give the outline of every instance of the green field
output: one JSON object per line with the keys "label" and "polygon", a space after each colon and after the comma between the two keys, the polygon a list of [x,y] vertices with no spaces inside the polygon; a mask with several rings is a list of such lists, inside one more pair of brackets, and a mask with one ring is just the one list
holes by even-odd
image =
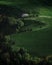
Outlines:
{"label": "green field", "polygon": [[29,32],[25,32],[19,33],[12,35],[11,36],[12,39],[15,40],[16,43],[15,46],[13,46],[16,50],[18,46],[19,47],[23,47],[29,50],[32,55],[44,56],[45,55],[51,55],[52,53],[52,18],[47,19],[49,18],[39,18],[37,19],[45,22],[46,22],[48,26],[47,28],[42,29],[35,31]]}

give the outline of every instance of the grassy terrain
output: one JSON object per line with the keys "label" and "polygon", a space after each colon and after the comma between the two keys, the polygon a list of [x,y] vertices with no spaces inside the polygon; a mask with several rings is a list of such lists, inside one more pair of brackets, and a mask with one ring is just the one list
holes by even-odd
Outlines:
{"label": "grassy terrain", "polygon": [[[13,46],[16,50],[17,48],[18,47],[23,47],[29,50],[32,55],[41,55],[39,56],[46,55],[51,55],[52,53],[52,18],[37,18],[37,20],[43,21],[48,24],[48,27],[43,29],[41,29],[36,31],[28,32],[17,33],[13,35],[11,35],[11,39],[15,40],[16,44]],[[39,7],[28,4],[19,3],[18,1],[18,3],[14,2],[13,3],[9,2],[9,3],[2,1],[1,0],[0,5],[1,3],[4,4],[11,5],[11,4],[16,6],[17,7],[18,7],[26,11],[30,12],[39,11],[39,14],[43,16],[43,15],[48,16],[52,16],[52,8],[50,7],[46,8],[48,7]]]}
{"label": "grassy terrain", "polygon": [[23,47],[27,49],[30,49],[28,50],[32,53],[30,54],[36,55],[40,55],[40,56],[44,55],[48,55],[52,54],[52,19],[50,18],[51,19],[45,18],[39,18],[39,20],[44,21],[48,24],[50,25],[47,27],[47,28],[35,31],[30,32],[26,32],[12,35],[11,37],[14,41],[15,39],[16,45],[15,44],[14,48],[20,47]]}

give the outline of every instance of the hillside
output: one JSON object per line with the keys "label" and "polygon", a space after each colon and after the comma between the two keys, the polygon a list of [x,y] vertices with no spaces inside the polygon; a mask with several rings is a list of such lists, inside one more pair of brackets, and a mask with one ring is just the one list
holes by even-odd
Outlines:
{"label": "hillside", "polygon": [[[48,27],[43,29],[39,29],[40,30],[32,31],[32,32],[23,32],[18,34],[18,33],[14,34],[14,35],[11,35],[11,38],[12,40],[15,40],[16,44],[13,46],[13,49],[17,49],[17,47],[24,47],[24,48],[27,48],[30,52],[32,55],[38,55],[38,56],[51,55],[52,54],[52,18],[44,18],[44,17],[37,18],[37,20],[39,20],[39,21],[43,21],[48,24]],[[21,8],[23,10],[27,11],[26,11],[35,14],[34,11],[38,11],[40,16],[41,15],[41,16],[51,16],[52,17],[52,8],[48,6],[44,6],[44,7],[43,6],[36,6],[29,4],[29,2],[28,2],[28,5],[27,2],[24,3],[24,2],[23,2],[24,0],[21,3],[20,0],[18,0],[18,3],[17,2],[12,2],[13,0],[10,0],[11,1],[11,4],[10,4],[10,1],[9,4],[6,5],[16,6],[17,8]],[[8,0],[4,2],[4,1],[1,1],[4,4],[5,3],[6,4],[8,2]],[[16,1],[17,1],[17,0]],[[26,3],[26,4],[25,3]],[[11,4],[12,4],[12,5]]]}

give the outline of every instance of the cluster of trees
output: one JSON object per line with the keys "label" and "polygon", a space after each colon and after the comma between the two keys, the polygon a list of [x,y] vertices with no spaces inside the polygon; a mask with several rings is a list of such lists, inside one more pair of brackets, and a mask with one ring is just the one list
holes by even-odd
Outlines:
{"label": "cluster of trees", "polygon": [[[24,28],[26,23],[23,23],[25,22],[19,19],[17,19],[13,17],[9,17],[5,15],[0,15],[0,33],[2,33],[4,35],[13,34],[17,32],[22,32],[20,31],[26,32],[26,29]],[[27,28],[28,30],[29,32],[29,28]]]}
{"label": "cluster of trees", "polygon": [[19,26],[15,18],[13,17],[14,18],[10,17],[9,17],[5,15],[0,15],[0,33],[1,33],[5,35],[11,34],[16,32],[16,29],[18,29],[18,25]]}
{"label": "cluster of trees", "polygon": [[[6,40],[5,37],[1,37],[3,38],[0,38],[0,65],[52,65],[52,62],[49,62],[49,59],[47,57],[43,57],[41,58],[35,57],[35,59],[32,58],[34,57],[30,57],[32,56],[28,53],[30,52],[26,52],[28,51],[23,48],[19,48],[18,50],[14,51],[13,50],[9,44],[6,44]],[[50,57],[51,59],[52,57],[52,56]],[[16,42],[11,42],[14,43]]]}
{"label": "cluster of trees", "polygon": [[[41,26],[45,25],[45,24],[39,21],[31,20],[25,20],[17,19],[13,17],[9,17],[5,15],[0,15],[0,33],[1,33],[5,34],[3,35],[8,34],[6,35],[11,34],[18,32],[23,32],[32,31],[32,28],[34,24],[34,28],[37,24],[37,26]],[[31,25],[32,25],[32,26],[31,27]]]}

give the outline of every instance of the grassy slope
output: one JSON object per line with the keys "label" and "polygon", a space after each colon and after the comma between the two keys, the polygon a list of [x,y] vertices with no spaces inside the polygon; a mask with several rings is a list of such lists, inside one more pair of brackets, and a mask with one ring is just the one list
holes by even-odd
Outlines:
{"label": "grassy slope", "polygon": [[[30,32],[22,33],[16,34],[11,36],[12,39],[16,41],[16,45],[14,46],[16,49],[17,46],[22,47],[29,49],[30,52],[34,55],[47,55],[52,54],[52,25],[51,27],[52,23],[52,19],[46,19],[42,18],[38,20],[43,20],[44,21],[45,19],[46,23],[48,23],[50,26],[48,28],[41,30]],[[47,15],[45,16],[49,15],[47,16],[52,16],[52,11],[51,13],[52,9],[50,8],[51,9],[47,8],[37,7],[35,9],[35,7],[31,5],[31,6],[28,4],[29,5],[21,4],[21,6],[19,5],[19,1],[18,3],[15,4],[14,2],[12,5],[17,5],[17,8],[19,6],[21,8],[27,10],[30,8],[31,11],[32,9],[32,11],[37,8],[37,9],[40,13],[40,15]],[[5,3],[6,5],[6,2],[2,2],[3,4]],[[10,4],[9,3],[9,5],[10,5]],[[1,2],[0,2],[0,3],[1,3]]]}
{"label": "grassy slope", "polygon": [[[49,24],[48,28],[42,30],[30,32],[22,33],[17,34],[13,35],[12,36],[13,40],[17,41],[16,42],[16,43],[15,47],[20,46],[18,47],[23,47],[29,49],[30,52],[31,50],[32,54],[37,55],[47,55],[52,54],[52,25],[51,27],[52,23],[52,19],[49,19],[45,18],[47,19],[43,18],[42,19],[38,19],[40,20],[47,21],[45,22]],[[51,25],[50,26],[50,24],[51,24]]]}
{"label": "grassy slope", "polygon": [[[30,52],[34,55],[47,55],[52,54],[52,25],[51,27],[52,23],[52,19],[45,18],[42,18],[38,20],[44,21],[49,24],[49,27],[45,29],[37,31],[30,32],[22,33],[14,35],[12,35],[12,37],[16,42],[15,49],[17,46],[22,47],[29,49]],[[27,11],[28,9],[28,11],[32,10],[30,11],[38,10],[40,13],[40,15],[51,16],[52,16],[52,11],[51,7],[46,8],[48,7],[39,7],[33,6],[29,4],[25,5],[27,4],[22,4],[20,5],[19,6],[19,7]],[[18,7],[18,6],[17,5],[17,7]]]}

